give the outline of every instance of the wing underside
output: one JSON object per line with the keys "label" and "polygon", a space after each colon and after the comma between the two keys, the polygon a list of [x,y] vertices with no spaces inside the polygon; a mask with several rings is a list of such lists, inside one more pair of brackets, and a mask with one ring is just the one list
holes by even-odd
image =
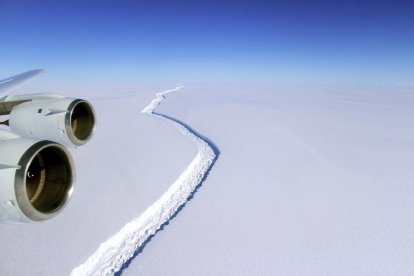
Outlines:
{"label": "wing underside", "polygon": [[42,74],[45,71],[41,69],[36,69],[38,70],[33,70],[23,73],[4,79],[0,80],[0,101],[4,101],[7,96],[14,90],[18,88]]}

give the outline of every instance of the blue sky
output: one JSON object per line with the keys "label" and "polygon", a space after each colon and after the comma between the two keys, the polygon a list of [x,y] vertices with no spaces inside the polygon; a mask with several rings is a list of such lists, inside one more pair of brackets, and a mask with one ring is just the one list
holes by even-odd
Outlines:
{"label": "blue sky", "polygon": [[48,78],[50,82],[75,81],[79,84],[108,83],[142,83],[180,81],[287,82],[357,83],[361,82],[414,84],[414,1],[198,1],[107,1],[38,1],[0,0],[0,72],[2,76],[34,68],[44,68],[48,70]]}

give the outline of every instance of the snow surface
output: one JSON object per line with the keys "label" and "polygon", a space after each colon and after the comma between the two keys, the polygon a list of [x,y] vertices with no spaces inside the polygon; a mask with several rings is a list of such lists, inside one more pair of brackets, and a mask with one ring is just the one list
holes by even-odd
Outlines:
{"label": "snow surface", "polygon": [[138,256],[123,270],[123,275],[414,275],[414,92],[413,88],[360,85],[344,87],[269,87],[190,87],[169,97],[167,103],[160,106],[159,112],[181,119],[214,141],[220,151],[220,156],[202,187],[187,207],[162,231],[158,233]]}
{"label": "snow surface", "polygon": [[[412,87],[363,85],[335,87],[298,86],[194,85],[172,93],[166,88],[150,88],[120,96],[91,98],[99,116],[97,133],[89,144],[73,152],[78,174],[75,193],[66,210],[54,219],[44,223],[27,225],[1,225],[1,260],[0,275],[43,275],[100,274],[121,268],[122,275],[414,275],[414,269],[414,150],[414,91]],[[203,150],[208,152],[206,160],[200,161]],[[184,208],[180,208],[189,195],[191,199]]]}
{"label": "snow surface", "polygon": [[152,101],[148,106],[143,109],[142,113],[150,114],[167,121],[176,127],[180,133],[194,141],[198,148],[198,152],[194,159],[173,184],[165,193],[136,219],[129,223],[107,241],[101,245],[95,253],[83,264],[72,271],[71,275],[109,275],[119,271],[124,263],[132,257],[138,248],[144,244],[152,236],[167,222],[176,214],[180,207],[187,202],[197,187],[203,180],[213,164],[217,156],[211,146],[194,132],[181,123],[171,118],[155,113],[157,106],[165,99],[167,94],[180,90],[182,87],[177,88],[157,94],[157,98]]}

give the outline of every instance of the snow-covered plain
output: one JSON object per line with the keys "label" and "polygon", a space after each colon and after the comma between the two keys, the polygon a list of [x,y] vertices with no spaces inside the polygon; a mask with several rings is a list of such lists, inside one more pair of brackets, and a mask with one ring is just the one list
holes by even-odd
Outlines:
{"label": "snow-covered plain", "polygon": [[215,142],[221,153],[208,178],[189,205],[162,231],[157,235],[124,271],[124,275],[414,275],[414,269],[414,127],[414,92],[412,88],[371,86],[347,87],[279,87],[187,87],[182,92],[171,95],[166,103],[159,107],[159,112],[181,119]]}
{"label": "snow-covered plain", "polygon": [[168,94],[181,90],[183,86],[179,86],[174,89],[158,93],[156,98],[147,106],[142,111],[142,112],[162,119],[172,124],[180,133],[193,141],[197,146],[198,152],[194,159],[162,196],[150,206],[136,219],[129,223],[116,234],[100,246],[98,250],[83,264],[72,271],[72,275],[107,275],[119,271],[126,262],[133,257],[136,252],[149,241],[151,237],[175,216],[202,183],[206,177],[217,157],[214,144],[210,144],[190,128],[179,121],[162,114],[156,113],[156,109],[162,102]]}
{"label": "snow-covered plain", "polygon": [[[290,86],[210,86],[194,85],[169,94],[154,110],[165,117],[141,113],[156,98],[156,94],[174,88],[170,87],[141,90],[127,96],[97,97],[91,99],[99,117],[97,133],[89,144],[73,152],[78,174],[75,194],[65,211],[53,220],[41,224],[23,225],[4,225],[0,227],[1,275],[66,275],[77,272],[102,273],[88,265],[88,260],[108,241],[162,198],[180,178],[200,151],[196,143],[176,125],[183,123],[189,131],[206,140],[220,155],[192,199],[153,237],[146,241],[119,272],[126,275],[414,275],[414,144],[414,89],[409,87],[387,86],[308,87]],[[109,267],[118,267],[117,260],[106,256],[96,260]],[[84,270],[73,270],[82,265]]]}

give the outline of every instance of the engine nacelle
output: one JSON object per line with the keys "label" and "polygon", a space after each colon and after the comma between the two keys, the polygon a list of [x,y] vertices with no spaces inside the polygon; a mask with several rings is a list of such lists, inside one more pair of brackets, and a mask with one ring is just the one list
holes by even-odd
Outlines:
{"label": "engine nacelle", "polygon": [[13,108],[10,114],[9,121],[10,129],[15,133],[24,137],[31,137],[36,139],[49,140],[62,144],[69,147],[74,147],[83,145],[91,138],[94,132],[96,123],[95,114],[94,110],[91,104],[84,100],[68,98],[61,98],[63,99],[35,100],[23,103]]}
{"label": "engine nacelle", "polygon": [[72,194],[75,177],[75,170],[72,158],[68,151],[62,145],[49,141],[41,141],[24,138],[18,138],[0,141],[1,164],[0,167],[0,222],[17,223],[21,223],[46,220],[55,216],[61,211],[68,201]]}

